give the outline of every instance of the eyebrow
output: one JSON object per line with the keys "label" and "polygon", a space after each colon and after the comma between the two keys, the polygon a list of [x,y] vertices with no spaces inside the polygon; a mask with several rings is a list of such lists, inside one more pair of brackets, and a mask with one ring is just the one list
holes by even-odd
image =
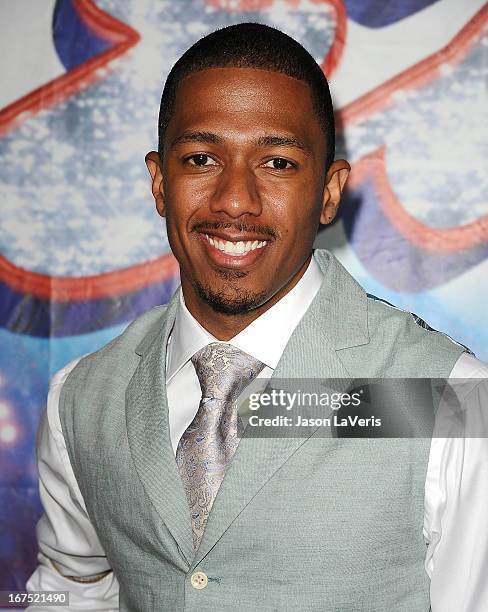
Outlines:
{"label": "eyebrow", "polygon": [[177,146],[177,145],[190,142],[196,142],[216,144],[220,144],[224,141],[221,137],[211,132],[201,131],[192,131],[188,132],[185,132],[178,136],[173,139],[171,143],[171,147]]}
{"label": "eyebrow", "polygon": [[[310,148],[303,142],[297,138],[292,136],[269,134],[258,138],[254,143],[258,147],[275,146],[287,146],[297,148],[308,154],[311,154]],[[180,144],[191,142],[195,142],[215,144],[222,144],[225,140],[213,132],[201,131],[187,131],[176,137],[172,141],[170,146],[172,148]]]}
{"label": "eyebrow", "polygon": [[272,135],[267,135],[262,137],[258,138],[256,142],[257,146],[288,146],[298,148],[306,152],[309,151],[308,147],[301,141],[298,138],[290,136]]}

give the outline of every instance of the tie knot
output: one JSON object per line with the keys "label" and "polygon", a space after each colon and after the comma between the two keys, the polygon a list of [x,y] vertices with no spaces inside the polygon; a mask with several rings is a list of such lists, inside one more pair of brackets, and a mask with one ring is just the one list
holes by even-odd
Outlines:
{"label": "tie knot", "polygon": [[264,364],[252,356],[229,344],[223,343],[211,343],[199,350],[191,359],[196,371],[202,391],[202,397],[210,397],[230,401],[234,401],[242,391],[257,375],[263,369]]}

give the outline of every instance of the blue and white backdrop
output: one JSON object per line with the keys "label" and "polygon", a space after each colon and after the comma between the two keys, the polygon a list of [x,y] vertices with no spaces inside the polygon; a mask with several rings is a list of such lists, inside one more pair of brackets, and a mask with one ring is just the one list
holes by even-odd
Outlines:
{"label": "blue and white backdrop", "polygon": [[318,236],[317,244],[331,249],[368,291],[416,314],[471,348],[481,358],[488,359],[486,312],[488,301],[488,174],[483,164],[487,151],[488,6],[481,0],[97,0],[2,0],[0,7],[0,481],[0,589],[22,589],[36,562],[35,524],[40,515],[35,459],[35,434],[52,373],[77,355],[97,349],[123,330],[130,320],[156,304],[165,303],[178,285],[178,268],[169,250],[164,224],[154,211],[144,160],[145,153],[156,146],[158,108],[162,85],[171,65],[192,42],[218,27],[242,21],[258,21],[278,27],[299,40],[312,53],[330,79],[338,121],[339,156],[348,157],[354,169],[339,219]]}

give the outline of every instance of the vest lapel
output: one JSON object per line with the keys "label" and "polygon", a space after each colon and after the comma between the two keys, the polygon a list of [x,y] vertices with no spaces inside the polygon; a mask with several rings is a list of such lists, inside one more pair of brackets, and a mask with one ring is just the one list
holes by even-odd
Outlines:
{"label": "vest lapel", "polygon": [[168,408],[165,379],[165,371],[167,340],[174,323],[178,296],[178,290],[171,299],[165,312],[145,337],[136,350],[142,357],[126,390],[126,413],[128,437],[131,452],[138,475],[152,503],[173,536],[186,562],[190,564],[194,554],[192,542],[191,524],[188,505],[171,443],[168,418]]}
{"label": "vest lapel", "polygon": [[[337,351],[369,343],[367,327],[367,298],[365,292],[330,252],[323,250],[314,253],[324,275],[324,280],[320,289],[304,316],[292,334],[271,379],[271,384],[278,379],[294,379],[321,378],[344,379],[343,383],[346,388],[352,378],[339,357]],[[269,438],[243,437],[229,466],[210,513],[201,543],[193,561],[194,568],[204,558],[244,508],[273,475],[308,438]],[[312,436],[316,428],[308,431]]]}

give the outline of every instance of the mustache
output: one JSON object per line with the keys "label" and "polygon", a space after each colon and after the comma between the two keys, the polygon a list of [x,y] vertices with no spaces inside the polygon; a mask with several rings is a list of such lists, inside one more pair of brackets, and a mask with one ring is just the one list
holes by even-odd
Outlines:
{"label": "mustache", "polygon": [[198,223],[193,226],[192,231],[197,231],[203,233],[207,230],[232,229],[238,232],[258,234],[269,237],[276,240],[279,236],[279,234],[273,227],[262,225],[227,222],[216,222],[204,221]]}

